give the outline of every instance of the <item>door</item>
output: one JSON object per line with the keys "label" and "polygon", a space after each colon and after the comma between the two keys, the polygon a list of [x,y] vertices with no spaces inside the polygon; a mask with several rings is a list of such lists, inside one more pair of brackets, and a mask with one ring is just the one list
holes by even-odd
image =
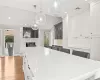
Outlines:
{"label": "door", "polygon": [[13,56],[14,52],[14,30],[12,29],[5,29],[4,32],[4,50],[5,56]]}
{"label": "door", "polygon": [[45,47],[49,46],[50,40],[50,31],[45,31],[44,34],[44,45]]}

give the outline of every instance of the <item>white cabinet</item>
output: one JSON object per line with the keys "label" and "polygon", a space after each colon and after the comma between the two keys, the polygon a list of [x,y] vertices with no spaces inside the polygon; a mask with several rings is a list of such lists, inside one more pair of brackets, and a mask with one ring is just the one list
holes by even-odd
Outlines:
{"label": "white cabinet", "polygon": [[76,46],[76,47],[80,47],[83,48],[81,47],[86,48],[90,48],[90,37],[91,33],[90,26],[90,17],[85,16],[81,16],[79,17],[74,17],[72,21],[72,26],[71,35],[71,39],[68,41],[70,41],[70,45],[73,45],[73,47]]}
{"label": "white cabinet", "polygon": [[89,25],[89,21],[90,17],[86,17],[88,16],[84,17],[86,16],[82,17],[77,17],[73,18],[72,23],[72,32],[74,37],[87,36],[89,36],[90,32],[89,27],[90,29]]}
{"label": "white cabinet", "polygon": [[100,18],[98,17],[90,17],[90,28],[92,35],[96,35],[100,34]]}
{"label": "white cabinet", "polygon": [[96,36],[92,36],[91,43],[91,53],[90,58],[94,60],[100,60],[100,35],[98,36],[94,35]]}

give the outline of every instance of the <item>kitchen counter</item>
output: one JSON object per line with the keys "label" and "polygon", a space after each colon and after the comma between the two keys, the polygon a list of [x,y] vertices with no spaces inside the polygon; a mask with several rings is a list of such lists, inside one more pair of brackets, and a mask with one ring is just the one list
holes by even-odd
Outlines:
{"label": "kitchen counter", "polygon": [[95,74],[95,78],[96,78],[100,77],[100,74],[98,74],[100,70],[100,62],[98,61],[96,61],[80,57],[69,54],[62,52],[54,50],[48,48],[40,47],[35,47],[33,48],[27,48],[25,51],[26,56],[27,60],[32,72],[34,75],[33,80],[84,80],[85,78],[86,77],[90,75],[91,74]]}

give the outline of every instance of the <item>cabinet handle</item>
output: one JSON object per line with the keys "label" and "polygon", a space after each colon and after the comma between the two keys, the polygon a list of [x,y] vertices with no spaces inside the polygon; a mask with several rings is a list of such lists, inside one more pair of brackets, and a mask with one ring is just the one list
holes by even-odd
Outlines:
{"label": "cabinet handle", "polygon": [[34,75],[29,66],[28,64],[28,67],[30,71],[30,72],[32,75],[33,78],[34,76]]}
{"label": "cabinet handle", "polygon": [[28,67],[30,70],[29,64]]}
{"label": "cabinet handle", "polygon": [[29,76],[27,76],[27,79],[29,80]]}

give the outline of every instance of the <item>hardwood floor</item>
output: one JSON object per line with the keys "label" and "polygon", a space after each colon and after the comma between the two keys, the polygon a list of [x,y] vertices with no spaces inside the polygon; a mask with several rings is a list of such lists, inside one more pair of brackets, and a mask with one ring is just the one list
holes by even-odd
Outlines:
{"label": "hardwood floor", "polygon": [[1,58],[0,56],[0,80],[24,80],[24,74],[22,70],[22,57],[15,57],[11,56],[13,57],[3,57]]}

